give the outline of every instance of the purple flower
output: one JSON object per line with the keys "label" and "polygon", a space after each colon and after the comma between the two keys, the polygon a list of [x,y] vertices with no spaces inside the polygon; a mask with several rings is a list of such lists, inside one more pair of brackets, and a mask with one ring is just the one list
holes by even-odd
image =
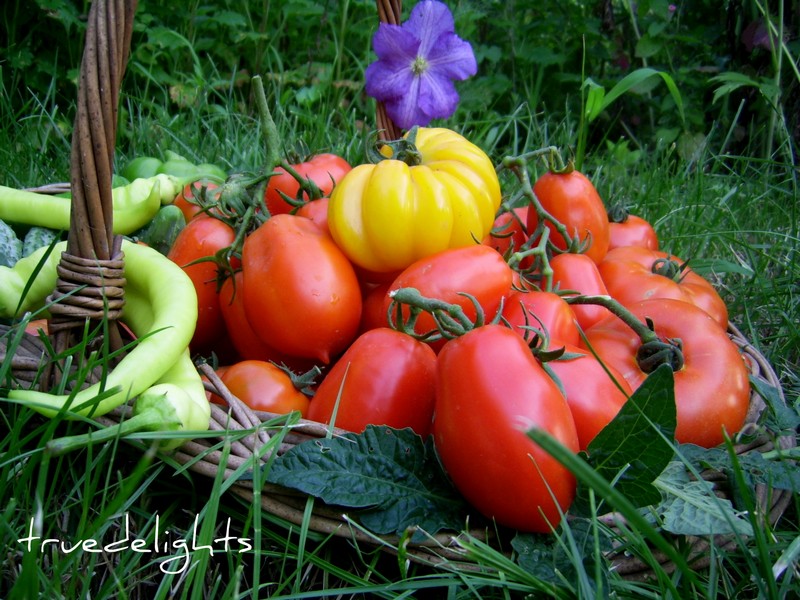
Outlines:
{"label": "purple flower", "polygon": [[471,45],[454,34],[454,18],[446,5],[435,0],[423,0],[414,7],[408,20],[399,26],[381,23],[373,38],[373,48],[378,57],[377,61],[369,65],[365,73],[367,94],[384,103],[388,115],[400,128],[408,129],[415,125],[427,126],[433,118],[447,118],[455,112],[459,97],[452,80],[463,80],[477,72],[477,66]]}

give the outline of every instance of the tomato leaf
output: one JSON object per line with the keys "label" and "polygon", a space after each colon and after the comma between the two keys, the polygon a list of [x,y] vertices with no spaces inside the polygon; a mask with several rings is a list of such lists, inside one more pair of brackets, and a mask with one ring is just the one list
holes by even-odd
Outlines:
{"label": "tomato leaf", "polygon": [[[662,496],[652,484],[674,456],[673,440],[676,423],[673,374],[669,365],[662,365],[652,372],[626,403],[615,418],[597,435],[587,448],[588,461],[605,479],[609,481],[637,507],[658,503]],[[586,490],[582,489],[579,493],[585,508]]]}
{"label": "tomato leaf", "polygon": [[735,511],[731,501],[725,498],[718,498],[714,493],[713,484],[705,480],[697,480],[691,479],[684,463],[680,461],[672,461],[654,484],[664,493],[662,502],[654,511],[662,516],[662,528],[674,534],[687,535],[718,535],[736,533],[753,536],[752,525],[743,514]]}
{"label": "tomato leaf", "polygon": [[778,389],[759,377],[754,377],[750,376],[750,382],[751,386],[765,402],[767,410],[763,420],[764,426],[771,431],[785,435],[793,435],[800,425],[800,415],[797,410],[788,405],[781,396]]}
{"label": "tomato leaf", "polygon": [[[736,456],[736,460],[748,485],[766,485],[773,489],[790,490],[796,493],[800,490],[800,471],[795,463],[789,460],[772,460],[765,457],[761,452],[751,451]],[[712,469],[730,475],[734,467],[730,454],[724,447],[706,448],[689,444],[680,445],[680,452],[684,459],[698,466],[702,469]]]}
{"label": "tomato leaf", "polygon": [[274,461],[266,477],[269,482],[304,492],[332,505],[361,510],[355,515],[364,527],[378,534],[402,533],[409,527],[417,526],[431,535],[443,529],[463,529],[466,512],[464,501],[450,484],[438,463],[431,438],[425,442],[410,429],[397,430],[384,426],[370,426],[361,434],[347,434],[341,437],[308,441],[296,446]]}

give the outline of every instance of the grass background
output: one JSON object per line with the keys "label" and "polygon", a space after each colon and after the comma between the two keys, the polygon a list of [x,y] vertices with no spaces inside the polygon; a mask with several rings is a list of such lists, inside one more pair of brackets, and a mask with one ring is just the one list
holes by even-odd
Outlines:
{"label": "grass background", "polygon": [[[796,24],[778,8],[754,1],[738,3],[733,26],[720,22],[717,3],[680,3],[672,13],[667,2],[610,3],[612,22],[593,3],[547,3],[536,9],[523,2],[452,2],[459,34],[473,42],[479,61],[479,76],[458,86],[463,100],[455,116],[438,124],[458,130],[484,149],[493,160],[554,144],[569,156],[581,134],[588,138],[584,167],[607,203],[623,202],[655,224],[665,249],[687,259],[717,284],[730,308],[731,318],[777,370],[788,405],[797,408],[800,391],[800,288],[798,176],[791,90],[796,90]],[[293,527],[222,492],[219,483],[182,472],[141,444],[111,443],[51,459],[40,450],[53,437],[85,431],[85,424],[47,421],[23,407],[2,400],[0,414],[0,598],[341,597],[497,597],[599,595],[663,597],[677,590],[682,597],[787,597],[798,592],[796,559],[800,550],[797,495],[779,526],[714,557],[713,567],[687,584],[685,574],[661,574],[656,582],[633,583],[611,574],[597,592],[591,554],[566,551],[580,576],[542,591],[540,579],[487,548],[472,548],[483,572],[457,572],[406,564],[385,553]],[[171,149],[197,162],[214,161],[233,171],[257,170],[263,157],[263,139],[250,92],[249,76],[262,73],[285,150],[336,151],[355,164],[363,160],[363,143],[374,122],[373,105],[363,92],[363,70],[372,59],[369,39],[378,22],[373,2],[191,2],[181,11],[143,0],[137,14],[133,51],[120,104],[117,163]],[[71,125],[84,19],[89,2],[37,2],[32,7],[20,2],[5,2],[2,23],[9,35],[0,58],[0,185],[23,187],[68,180]],[[68,541],[121,539],[127,514],[131,536],[152,540],[157,529],[190,540],[198,517],[198,543],[222,535],[228,522],[240,536],[259,540],[252,553],[196,553],[189,571],[169,576],[150,555],[133,553],[25,552],[19,541],[33,524],[44,536]],[[582,82],[589,78],[610,90],[630,70],[641,67],[659,68],[673,77],[683,98],[687,119],[678,120],[673,99],[656,83],[627,93],[589,125],[580,119]],[[788,42],[772,52],[727,45],[728,32],[740,37],[756,18],[776,26]],[[735,80],[731,72],[748,77],[746,86],[721,88]]]}

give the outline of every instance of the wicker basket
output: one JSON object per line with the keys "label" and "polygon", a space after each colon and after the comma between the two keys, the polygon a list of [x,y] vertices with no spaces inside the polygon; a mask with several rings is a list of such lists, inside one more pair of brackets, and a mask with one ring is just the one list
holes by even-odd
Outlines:
{"label": "wicker basket", "polygon": [[[280,454],[301,443],[325,437],[329,434],[328,426],[303,419],[288,429],[278,426],[272,430],[261,425],[279,416],[251,411],[229,392],[212,371],[208,368],[209,389],[219,394],[229,403],[227,408],[212,404],[210,428],[217,437],[204,437],[185,443],[171,458],[204,477],[230,479],[243,467],[250,468],[265,463],[269,457],[262,451],[274,435],[282,436],[276,451]],[[466,532],[451,532],[430,536],[425,542],[408,544],[396,536],[373,536],[357,525],[357,511],[352,513],[316,502],[310,522],[306,516],[308,496],[269,483],[256,493],[250,481],[242,479],[230,484],[230,492],[248,502],[259,498],[264,510],[292,524],[298,525],[308,522],[314,531],[348,538],[395,553],[401,544],[407,557],[419,563],[469,569],[476,568],[457,540],[464,534],[491,542],[491,526]],[[748,363],[752,376],[782,392],[777,376],[766,360],[744,337],[739,330],[730,326],[730,338],[737,344]],[[762,486],[757,489],[758,503],[767,521],[772,525],[780,518],[791,500],[791,493],[780,490],[769,490]],[[621,547],[608,556],[617,572],[630,579],[643,579],[653,572],[651,567],[637,558],[627,555]],[[709,562],[709,545],[727,549],[736,543],[729,535],[711,538],[688,538],[695,566],[701,567]],[[736,453],[773,451],[775,442],[785,449],[795,445],[794,436],[774,439],[766,434],[736,446]],[[400,23],[400,1],[378,1],[378,13],[383,22]],[[766,405],[754,389],[747,421],[753,430]],[[397,137],[398,132],[386,115],[382,106],[378,106],[376,119],[385,139]],[[100,168],[100,161],[82,158],[79,152],[73,155],[75,173],[72,184],[87,169]],[[727,494],[724,474],[708,471],[703,477],[714,483],[721,497]],[[130,414],[130,406],[123,406],[100,420],[108,424],[117,423]],[[600,519],[612,529],[619,528],[621,516],[609,513]],[[35,189],[43,193],[58,193],[70,188],[62,183]],[[112,72],[118,86],[119,70],[101,68],[100,77],[109,77]],[[117,69],[124,65],[128,53],[115,54]],[[666,571],[672,568],[666,556],[655,555]],[[110,118],[116,119],[116,111],[105,116],[107,126]],[[229,451],[220,449],[229,441]],[[106,146],[102,151],[107,157],[109,152]],[[482,522],[479,517],[469,522]]]}
{"label": "wicker basket", "polygon": [[[190,470],[213,479],[224,469],[223,479],[234,478],[243,467],[250,470],[256,465],[264,465],[271,457],[262,450],[273,434],[281,436],[280,444],[274,445],[278,455],[303,442],[324,438],[329,435],[329,426],[303,419],[287,431],[279,424],[270,431],[261,425],[272,420],[280,420],[280,415],[252,411],[229,392],[209,367],[204,372],[209,380],[207,388],[227,400],[228,409],[212,404],[211,429],[219,432],[219,436],[194,440],[184,444],[172,457]],[[396,536],[379,536],[366,532],[358,524],[358,513],[316,502],[309,524],[313,531],[352,539],[357,542],[380,547],[390,552],[397,552],[401,545],[406,556],[420,564],[446,565],[450,568],[473,569],[477,567],[466,555],[458,540],[464,533],[490,543],[492,527],[476,528],[467,532],[446,532],[428,537],[424,542],[410,544]],[[308,497],[296,491],[267,483],[258,494],[263,509],[291,524],[299,526],[307,520],[306,510]],[[794,436],[775,438],[766,433],[756,436],[751,435],[758,429],[756,424],[765,407],[763,399],[753,389],[746,425],[739,437],[750,439],[735,445],[736,454],[775,450],[775,443],[785,449],[795,446]],[[737,328],[731,326],[729,330],[731,338],[741,351],[749,367],[751,376],[780,391],[781,387],[776,374],[764,357],[748,342]],[[774,525],[789,505],[792,493],[784,490],[773,490],[760,485],[756,490],[758,505],[768,523]],[[710,559],[709,547],[713,544],[719,549],[731,549],[736,543],[732,536],[716,536],[711,539],[704,537],[687,537],[693,566],[700,568],[707,566]],[[616,570],[627,579],[644,579],[653,574],[651,566],[637,558],[629,555],[621,547],[607,556]],[[713,483],[718,497],[728,497],[730,493],[726,476],[714,470],[702,473],[706,480]],[[249,502],[256,500],[251,480],[241,479],[230,486],[230,492]],[[619,531],[624,522],[619,514],[606,514],[599,519],[611,529]],[[654,552],[655,557],[667,573],[675,567],[666,556]],[[222,443],[232,432],[236,439],[226,457]],[[482,519],[477,515],[470,517],[470,523],[481,523]],[[128,408],[122,408],[116,417],[123,417]],[[334,435],[347,433],[341,430],[333,430]]]}

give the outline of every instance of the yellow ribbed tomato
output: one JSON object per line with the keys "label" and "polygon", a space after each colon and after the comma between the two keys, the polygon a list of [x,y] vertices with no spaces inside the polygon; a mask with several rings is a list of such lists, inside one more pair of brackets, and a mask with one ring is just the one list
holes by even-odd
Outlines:
{"label": "yellow ribbed tomato", "polygon": [[445,128],[418,128],[414,142],[418,153],[416,164],[410,165],[398,158],[388,158],[377,163],[359,165],[342,178],[331,193],[327,220],[333,238],[350,260],[365,270],[377,273],[389,273],[401,270],[416,261],[446,249],[474,244],[484,238],[490,231],[501,200],[500,185],[492,162],[482,150],[459,134]]}

